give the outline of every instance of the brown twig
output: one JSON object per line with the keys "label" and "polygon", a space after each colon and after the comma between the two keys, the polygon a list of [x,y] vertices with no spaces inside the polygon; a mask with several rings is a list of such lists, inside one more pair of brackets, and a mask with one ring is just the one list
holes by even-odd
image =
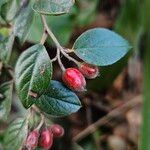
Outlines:
{"label": "brown twig", "polygon": [[124,113],[130,109],[141,103],[142,97],[142,95],[139,95],[134,98],[130,100],[121,106],[116,108],[109,113],[107,115],[100,119],[96,122],[93,124],[89,126],[84,130],[77,135],[73,138],[73,142],[74,140],[75,142],[80,140],[90,134],[96,131],[99,126],[100,128],[100,126],[105,124],[111,120],[113,118]]}

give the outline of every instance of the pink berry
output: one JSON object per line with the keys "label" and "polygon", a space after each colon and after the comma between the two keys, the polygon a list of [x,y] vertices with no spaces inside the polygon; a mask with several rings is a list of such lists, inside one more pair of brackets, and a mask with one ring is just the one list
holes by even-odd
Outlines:
{"label": "pink berry", "polygon": [[87,78],[90,79],[94,79],[95,78],[99,75],[99,71],[98,67],[90,64],[84,63],[82,63],[79,67],[80,72]]}
{"label": "pink berry", "polygon": [[53,124],[50,128],[50,129],[52,132],[54,137],[58,137],[59,138],[63,136],[64,135],[64,131],[63,127],[57,124]]}
{"label": "pink berry", "polygon": [[65,83],[67,87],[74,91],[85,91],[86,83],[85,79],[84,77],[78,69],[74,68],[69,68],[65,70],[62,77],[63,82]]}
{"label": "pink berry", "polygon": [[26,144],[25,144],[27,148],[31,150],[36,148],[36,147],[38,143],[39,134],[38,131],[34,130],[31,132],[30,132],[26,140]]}
{"label": "pink berry", "polygon": [[43,129],[41,132],[39,140],[39,146],[44,149],[50,149],[52,147],[53,141],[53,133],[51,132],[47,129]]}

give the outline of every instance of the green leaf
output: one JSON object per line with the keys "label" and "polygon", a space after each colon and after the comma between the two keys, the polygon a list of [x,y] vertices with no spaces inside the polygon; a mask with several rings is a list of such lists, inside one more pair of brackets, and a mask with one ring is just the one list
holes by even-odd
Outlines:
{"label": "green leaf", "polygon": [[7,64],[9,62],[12,50],[14,41],[14,34],[11,34],[10,36],[4,39],[5,40],[1,42],[0,45],[0,60],[1,60],[5,63]]}
{"label": "green leaf", "polygon": [[14,26],[14,30],[13,30],[15,35],[18,37],[21,42],[24,42],[25,41],[29,30],[32,23],[34,13],[30,6],[30,5],[27,7],[22,9],[19,15],[16,19]]}
{"label": "green leaf", "polygon": [[1,8],[0,13],[3,19],[7,21],[8,21],[8,22],[13,20],[18,10],[18,5],[19,7],[18,2],[17,0],[9,0],[1,6]]}
{"label": "green leaf", "polygon": [[0,86],[0,92],[2,96],[0,99],[0,120],[2,120],[6,121],[11,109],[11,101],[12,97],[13,83],[11,82],[7,82],[1,85]]}
{"label": "green leaf", "polygon": [[60,82],[56,81],[51,81],[51,82],[48,89],[47,90],[36,102],[36,105],[44,112],[51,115],[56,116],[65,116],[75,112],[79,110],[81,106],[81,104],[78,98],[75,93],[74,93],[70,90],[62,85]]}
{"label": "green leaf", "polygon": [[38,44],[31,47],[21,54],[16,65],[15,72],[15,76],[16,80],[15,85],[16,83],[16,89],[19,97],[23,104],[25,108],[29,108],[31,105],[35,103],[37,97],[39,97],[48,87],[52,74],[52,65],[50,59],[46,50],[44,46],[40,44]]}
{"label": "green leaf", "polygon": [[4,149],[7,150],[19,150],[21,149],[24,142],[27,136],[28,130],[27,119],[21,118],[19,118],[17,119],[11,123],[6,131],[4,138]]}
{"label": "green leaf", "polygon": [[83,60],[88,63],[93,64],[99,66],[103,66],[110,65],[116,62],[124,56],[129,50],[131,48],[128,42],[120,36],[114,32],[107,29],[101,28],[96,28],[87,31],[80,36],[75,42],[73,48],[76,55]]}
{"label": "green leaf", "polygon": [[33,6],[33,8],[35,11],[45,15],[59,15],[63,14],[68,13],[70,9],[73,5],[74,4],[74,0],[58,0],[60,1],[56,0],[37,0]]}

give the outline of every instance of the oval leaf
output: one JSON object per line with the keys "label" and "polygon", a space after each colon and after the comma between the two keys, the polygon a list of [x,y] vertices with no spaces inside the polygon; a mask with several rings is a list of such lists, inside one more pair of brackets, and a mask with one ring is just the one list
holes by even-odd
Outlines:
{"label": "oval leaf", "polygon": [[129,50],[131,48],[128,42],[120,36],[114,32],[107,29],[101,28],[96,28],[87,31],[80,36],[75,42],[73,48],[76,55],[83,60],[88,63],[99,66],[103,66],[110,65],[116,62],[124,56]]}
{"label": "oval leaf", "polygon": [[28,129],[27,120],[23,118],[19,118],[17,119],[11,123],[6,131],[4,138],[4,149],[7,150],[18,150],[22,149],[22,146],[27,136]]}
{"label": "oval leaf", "polygon": [[11,104],[12,94],[13,86],[13,82],[7,82],[5,83],[0,86],[0,95],[1,93],[0,101],[0,120],[2,120],[6,121],[11,109]]}
{"label": "oval leaf", "polygon": [[78,98],[75,93],[74,93],[70,90],[62,85],[60,82],[56,81],[51,81],[51,82],[47,91],[37,100],[35,104],[43,111],[48,114],[55,116],[65,116],[75,112],[81,107],[81,104]]}
{"label": "oval leaf", "polygon": [[52,65],[50,59],[46,50],[44,46],[40,44],[37,44],[28,49],[24,52],[22,54],[18,60],[15,70],[16,85],[16,89],[19,96],[25,108],[28,108],[35,102],[36,98],[40,96],[48,87],[52,74]]}
{"label": "oval leaf", "polygon": [[63,14],[68,13],[70,9],[73,5],[74,4],[74,0],[37,0],[33,6],[33,8],[35,11],[45,15],[59,15]]}

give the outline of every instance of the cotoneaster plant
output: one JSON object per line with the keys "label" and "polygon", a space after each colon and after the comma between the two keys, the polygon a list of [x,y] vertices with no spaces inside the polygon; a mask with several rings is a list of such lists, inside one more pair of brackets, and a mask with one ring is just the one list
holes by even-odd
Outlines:
{"label": "cotoneaster plant", "polygon": [[[21,3],[21,9],[18,9],[18,13],[11,18],[9,16],[1,16],[5,23],[14,18],[12,29],[8,38],[4,39],[0,47],[1,52],[0,55],[0,59],[3,65],[7,65],[10,58],[14,40],[16,36],[22,43],[26,40],[26,36],[33,18],[34,13],[38,13],[41,17],[41,24],[43,24],[43,34],[40,41],[23,52],[20,56],[16,63],[14,79],[17,94],[24,107],[28,113],[27,117],[18,118],[12,122],[5,133],[4,142],[4,150],[19,150],[25,148],[31,150],[37,147],[44,149],[50,149],[53,144],[53,139],[64,135],[64,129],[59,125],[48,124],[45,116],[50,115],[54,117],[60,117],[69,115],[78,111],[81,107],[81,102],[75,92],[86,92],[86,79],[94,79],[99,75],[99,71],[98,67],[110,65],[116,62],[126,55],[130,48],[131,48],[128,42],[118,34],[110,30],[102,28],[96,28],[88,30],[78,37],[71,48],[66,47],[60,43],[53,33],[47,22],[50,16],[67,14],[76,1],[72,0],[35,0],[33,4],[28,1]],[[5,110],[5,120],[10,112],[10,104],[11,102],[9,97],[12,92],[13,78],[12,80],[0,86],[0,97],[4,100],[0,104],[3,109],[3,113]],[[48,37],[54,43],[57,49],[56,56],[51,60],[44,45]],[[62,82],[52,80],[53,70],[53,62],[57,60],[62,72]],[[75,63],[77,67],[65,68],[65,67],[61,60],[62,56]],[[31,125],[31,121],[37,114],[38,113],[40,117],[40,121]],[[70,56],[70,52],[75,54],[83,61],[78,61],[74,58]],[[11,2],[8,1],[7,3],[3,0],[0,4],[1,9],[4,4],[6,4]],[[9,103],[9,107],[5,108],[6,103]],[[13,5],[17,4],[17,2]]]}

